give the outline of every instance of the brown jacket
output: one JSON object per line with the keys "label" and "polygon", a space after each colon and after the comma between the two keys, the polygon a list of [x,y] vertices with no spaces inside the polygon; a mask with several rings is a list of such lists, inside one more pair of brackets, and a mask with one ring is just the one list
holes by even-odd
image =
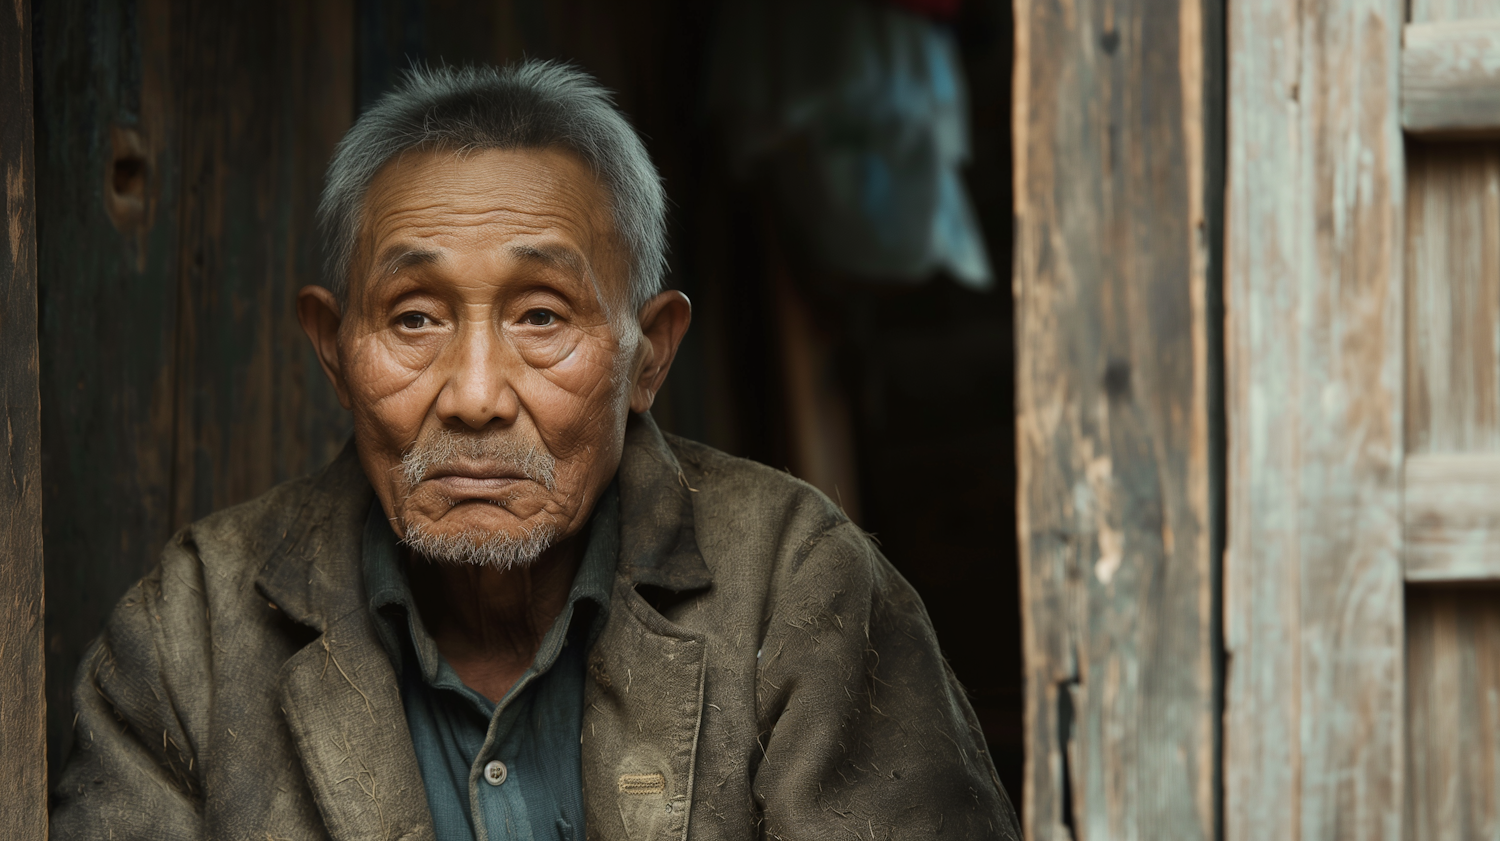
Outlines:
{"label": "brown jacket", "polygon": [[[596,839],[908,838],[1020,838],[1013,812],[995,774],[972,710],[942,658],[922,602],[865,535],[814,489],[784,474],[660,432],[647,415],[631,419],[620,473],[621,553],[609,621],[591,652],[581,736],[588,837]],[[431,839],[433,830],[393,668],[373,626],[361,578],[361,533],[372,492],[351,447],[325,470],[193,524],[169,544],[158,568],[124,597],[79,671],[74,752],[58,784],[53,838]]]}

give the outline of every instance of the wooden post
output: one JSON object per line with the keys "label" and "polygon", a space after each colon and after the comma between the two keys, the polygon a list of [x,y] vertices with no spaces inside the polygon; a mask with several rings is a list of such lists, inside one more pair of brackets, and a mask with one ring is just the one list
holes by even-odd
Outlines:
{"label": "wooden post", "polygon": [[1392,841],[1401,836],[1403,791],[1403,640],[1400,483],[1402,460],[1402,239],[1405,178],[1399,106],[1400,40],[1406,9],[1403,0],[1334,0],[1319,2],[1230,3],[1228,183],[1226,278],[1229,445],[1229,550],[1226,561],[1225,837],[1231,841]]}
{"label": "wooden post", "polygon": [[1212,4],[1017,0],[1014,92],[1019,520],[1027,684],[1025,830],[1032,840],[1128,838],[1211,839],[1217,832],[1215,613],[1209,388],[1212,375],[1208,307],[1213,221],[1217,209],[1208,162],[1216,130],[1204,113],[1214,102],[1217,46],[1204,16]]}
{"label": "wooden post", "polygon": [[0,109],[0,160],[4,166],[6,235],[0,251],[0,414],[4,415],[5,445],[0,452],[0,769],[4,769],[6,784],[0,816],[0,838],[44,840],[47,828],[43,629],[43,577],[35,223],[35,203],[29,3],[13,0],[0,16]]}

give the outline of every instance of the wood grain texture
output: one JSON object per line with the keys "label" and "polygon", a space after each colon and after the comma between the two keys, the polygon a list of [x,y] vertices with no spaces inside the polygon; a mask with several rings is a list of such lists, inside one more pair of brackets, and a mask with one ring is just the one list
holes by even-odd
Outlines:
{"label": "wood grain texture", "polygon": [[1406,445],[1410,453],[1500,452],[1500,143],[1411,142],[1407,144],[1408,186],[1405,280],[1407,292],[1406,351]]}
{"label": "wood grain texture", "polygon": [[[247,6],[174,2],[174,15],[185,36],[179,50],[180,164],[182,176],[176,249],[177,285],[175,440],[172,511],[179,525],[258,494],[275,484],[320,466],[335,455],[350,427],[296,320],[293,305],[298,288],[321,280],[321,249],[313,218],[323,173],[334,146],[353,120],[353,16],[350,2],[302,3],[285,0],[272,13],[246,14]],[[259,56],[280,56],[280,60],[256,65]]]}
{"label": "wood grain texture", "polygon": [[37,325],[37,269],[31,50],[31,33],[27,1],[10,0],[0,12],[0,165],[4,170],[6,235],[0,249],[0,356],[0,412],[3,416],[6,443],[0,463],[0,620],[0,767],[5,770],[6,787],[0,812],[0,838],[39,841],[47,836],[43,622],[43,577],[41,443]]}
{"label": "wood grain texture", "polygon": [[1017,2],[1013,127],[1015,142],[1018,501],[1027,686],[1027,764],[1023,811],[1028,839],[1213,838],[1217,821],[1207,396],[1205,133],[1205,42],[1201,6],[1179,4]]}
{"label": "wood grain texture", "polygon": [[1408,6],[1409,12],[1408,23],[1419,24],[1446,22],[1472,21],[1490,19],[1500,19],[1500,3],[1495,0],[1409,0]]}
{"label": "wood grain texture", "polygon": [[1426,455],[1408,454],[1405,465],[1405,488],[1406,580],[1413,582],[1500,580],[1500,453]]}
{"label": "wood grain texture", "polygon": [[1500,135],[1500,19],[1470,20],[1415,22],[1406,27],[1402,60],[1402,122],[1404,130],[1416,136]]}
{"label": "wood grain texture", "polygon": [[[1500,201],[1500,142],[1408,142],[1407,289],[1407,458],[1405,480],[1407,607],[1407,837],[1413,839],[1500,838],[1497,810],[1496,733],[1500,672],[1494,666],[1500,629],[1495,590],[1471,582],[1500,577],[1500,515],[1495,477],[1500,473]],[[1407,40],[1426,32],[1491,33],[1500,13],[1498,0],[1414,0]],[[1467,581],[1460,590],[1433,582]]]}
{"label": "wood grain texture", "polygon": [[1459,841],[1500,838],[1500,688],[1500,611],[1495,608],[1500,589],[1467,587],[1463,589],[1439,587],[1413,588],[1407,599],[1407,694],[1410,752],[1406,838],[1412,841]]}
{"label": "wood grain texture", "polygon": [[70,690],[77,660],[121,594],[152,565],[175,528],[322,464],[342,442],[349,426],[297,327],[291,304],[295,289],[318,278],[313,206],[330,149],[353,117],[353,11],[350,2],[192,3],[182,0],[58,0],[43,4],[37,26],[41,345],[47,578],[60,597],[48,604],[49,753],[58,766],[71,732]]}
{"label": "wood grain texture", "polygon": [[[43,425],[50,431],[43,448],[47,580],[55,597],[47,604],[49,765],[56,776],[71,738],[71,691],[77,661],[117,599],[154,561],[173,529],[168,510],[172,453],[170,368],[176,305],[169,258],[171,218],[177,181],[165,87],[169,76],[162,2],[145,2],[129,9],[122,3],[89,4],[62,1],[39,4],[36,37],[40,332]],[[140,176],[115,184],[115,164]]]}
{"label": "wood grain texture", "polygon": [[1404,168],[1398,109],[1400,35],[1406,9],[1400,0],[1346,0],[1327,3],[1251,3],[1230,5],[1228,189],[1226,272],[1230,540],[1226,565],[1225,836],[1232,841],[1307,839],[1397,839],[1402,831],[1403,710],[1400,476],[1402,453],[1401,241]]}

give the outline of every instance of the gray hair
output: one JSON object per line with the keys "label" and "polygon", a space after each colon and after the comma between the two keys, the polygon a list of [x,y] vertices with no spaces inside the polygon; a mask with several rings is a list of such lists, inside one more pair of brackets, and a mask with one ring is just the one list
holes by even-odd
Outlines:
{"label": "gray hair", "polygon": [[341,303],[346,302],[365,195],[377,172],[390,160],[407,151],[559,148],[580,156],[611,195],[611,213],[616,234],[630,254],[630,304],[636,310],[661,290],[665,256],[665,196],[661,180],[641,140],[613,102],[610,93],[582,70],[557,62],[533,60],[507,67],[416,68],[358,119],[336,147],[317,212],[328,251],[326,268],[331,288]]}

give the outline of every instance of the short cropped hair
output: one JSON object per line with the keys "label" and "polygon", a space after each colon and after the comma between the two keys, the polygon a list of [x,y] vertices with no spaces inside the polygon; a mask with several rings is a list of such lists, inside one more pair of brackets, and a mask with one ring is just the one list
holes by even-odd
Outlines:
{"label": "short cropped hair", "polygon": [[336,298],[346,304],[366,192],[382,166],[406,151],[473,151],[489,149],[564,149],[582,158],[609,193],[615,233],[629,254],[630,302],[636,310],[661,290],[666,248],[664,188],[642,141],[612,101],[611,94],[584,71],[563,63],[534,60],[506,67],[416,68],[360,117],[335,148],[317,213],[327,249],[326,272]]}

